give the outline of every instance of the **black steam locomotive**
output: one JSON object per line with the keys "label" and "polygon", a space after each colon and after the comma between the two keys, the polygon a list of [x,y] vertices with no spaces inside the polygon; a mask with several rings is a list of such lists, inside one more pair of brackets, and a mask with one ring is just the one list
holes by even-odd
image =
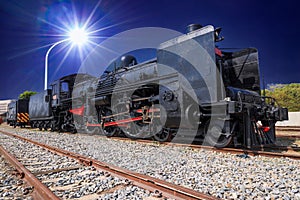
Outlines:
{"label": "black steam locomotive", "polygon": [[152,137],[159,141],[178,140],[189,138],[202,140],[206,144],[218,147],[225,147],[232,144],[236,146],[240,145],[250,148],[257,145],[274,144],[276,139],[275,132],[275,125],[276,121],[288,120],[287,109],[279,107],[272,98],[261,96],[260,80],[258,62],[258,51],[252,47],[235,52],[222,51],[216,47],[216,42],[223,40],[219,35],[221,29],[208,26],[190,25],[188,33],[161,44],[157,50],[157,59],[138,64],[133,56],[127,55],[123,56],[118,64],[114,63],[98,78],[85,74],[76,74],[64,77],[53,83],[50,89],[31,97],[29,103],[29,109],[30,123],[32,127],[63,131],[81,131],[89,133],[101,133],[107,136],[122,135],[132,138],[148,138]]}

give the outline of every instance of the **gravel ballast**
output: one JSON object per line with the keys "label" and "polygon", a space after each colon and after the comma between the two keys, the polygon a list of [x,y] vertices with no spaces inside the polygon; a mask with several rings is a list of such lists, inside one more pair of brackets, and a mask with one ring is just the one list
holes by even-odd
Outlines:
{"label": "gravel ballast", "polygon": [[20,200],[31,200],[34,198],[31,196],[32,188],[25,183],[22,179],[15,176],[13,172],[16,172],[15,168],[12,167],[10,163],[7,162],[5,158],[1,155],[0,156],[0,200],[9,200],[13,199]]}
{"label": "gravel ballast", "polygon": [[[147,198],[161,197],[161,193],[154,193],[139,187],[134,186],[131,182],[126,179],[116,177],[107,172],[97,170],[93,167],[86,167],[82,165],[75,160],[67,157],[58,155],[38,146],[10,136],[5,135],[0,133],[0,145],[2,146],[20,162],[56,195],[62,199],[90,199],[107,200],[111,199],[126,200],[130,200],[134,199],[141,200]],[[23,180],[15,181],[15,176],[12,176],[5,171],[0,171],[1,175],[3,174],[0,179],[0,196],[4,197],[4,199],[22,199],[26,198],[26,193],[32,192],[34,188],[30,187],[23,189],[21,188],[19,182],[23,183]],[[0,157],[0,166],[2,165],[1,161],[6,161]],[[20,198],[20,191],[23,192]]]}
{"label": "gravel ballast", "polygon": [[53,146],[94,158],[101,161],[161,179],[221,198],[228,199],[300,199],[300,161],[287,158],[254,157],[250,156],[246,158],[236,156],[232,154],[220,153],[199,149],[193,149],[186,147],[180,147],[159,145],[155,143],[151,144],[141,144],[134,141],[122,141],[96,136],[92,136],[81,134],[71,134],[51,132],[43,132],[25,129],[13,129],[0,127],[0,130],[8,131]]}

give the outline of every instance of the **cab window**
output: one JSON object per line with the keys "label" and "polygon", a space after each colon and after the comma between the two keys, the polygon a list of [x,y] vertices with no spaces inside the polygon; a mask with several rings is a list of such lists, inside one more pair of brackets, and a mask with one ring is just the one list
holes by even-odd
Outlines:
{"label": "cab window", "polygon": [[69,86],[67,82],[62,82],[61,85],[61,92],[69,92]]}
{"label": "cab window", "polygon": [[57,94],[57,85],[55,84],[53,85],[52,86],[52,93],[53,95]]}

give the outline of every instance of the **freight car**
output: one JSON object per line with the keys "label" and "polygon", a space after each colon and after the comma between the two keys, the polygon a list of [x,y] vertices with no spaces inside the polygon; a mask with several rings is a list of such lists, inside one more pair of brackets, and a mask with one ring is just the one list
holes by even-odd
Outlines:
{"label": "freight car", "polygon": [[223,39],[219,35],[221,30],[210,25],[203,27],[199,25],[190,25],[188,33],[161,44],[157,50],[157,59],[138,64],[136,59],[132,56],[128,55],[121,57],[120,64],[112,63],[101,77],[97,78],[84,74],[66,76],[51,84],[52,88],[30,98],[29,106],[30,122],[32,127],[63,131],[82,131],[90,133],[102,133],[108,136],[123,134],[131,138],[146,138],[153,137],[159,141],[166,141],[171,139],[192,138],[203,140],[205,144],[217,147],[225,147],[230,145],[252,147],[258,145],[274,144],[276,139],[275,132],[275,122],[287,119],[287,109],[279,107],[273,98],[261,96],[260,79],[258,61],[258,51],[254,48],[248,48],[233,52],[220,50],[216,47],[216,43]]}
{"label": "freight car", "polygon": [[28,108],[29,100],[27,99],[17,99],[19,100],[15,100],[8,104],[7,119],[7,124],[14,127],[19,126],[23,127],[27,125],[29,125],[29,117]]}

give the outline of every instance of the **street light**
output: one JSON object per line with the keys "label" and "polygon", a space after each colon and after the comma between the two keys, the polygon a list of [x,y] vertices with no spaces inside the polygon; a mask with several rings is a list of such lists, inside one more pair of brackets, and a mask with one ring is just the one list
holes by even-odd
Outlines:
{"label": "street light", "polygon": [[53,44],[48,50],[45,56],[45,73],[44,86],[44,90],[48,89],[47,88],[48,67],[48,57],[51,50],[56,46],[62,43],[67,41],[71,42],[71,43],[79,46],[86,42],[88,39],[88,35],[85,31],[84,29],[77,28],[69,32],[68,37],[67,39],[61,40]]}

